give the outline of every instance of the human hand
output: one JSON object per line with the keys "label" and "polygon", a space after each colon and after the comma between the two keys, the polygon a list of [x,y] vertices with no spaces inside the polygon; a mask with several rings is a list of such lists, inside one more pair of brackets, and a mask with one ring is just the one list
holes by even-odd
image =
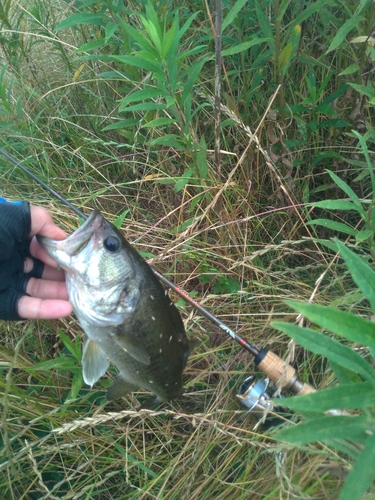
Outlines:
{"label": "human hand", "polygon": [[[63,270],[57,270],[57,264],[47,253],[34,237],[29,248],[31,256],[45,263],[41,279],[31,277],[28,282],[26,292],[29,296],[24,295],[19,299],[18,306],[18,313],[21,317],[26,318],[53,319],[68,316],[72,311],[72,306],[68,300],[68,296],[65,283],[65,274]],[[60,240],[66,238],[65,232],[54,223],[51,216],[47,210],[41,207],[30,206],[31,220],[31,235],[39,234],[53,239]],[[26,258],[24,272],[29,272],[33,266],[33,262],[30,258]]]}
{"label": "human hand", "polygon": [[[65,276],[64,271],[58,270],[55,262],[45,251],[35,238],[30,241],[28,237],[38,234],[58,240],[66,237],[65,232],[54,223],[51,216],[47,210],[41,207],[30,206],[25,202],[11,207],[9,203],[0,203],[0,318],[11,320],[31,318],[40,319],[54,319],[69,315],[72,311],[72,306],[69,302],[65,284]],[[7,204],[7,218],[1,218]],[[17,209],[22,211],[21,217]],[[5,242],[3,238],[5,232]]]}

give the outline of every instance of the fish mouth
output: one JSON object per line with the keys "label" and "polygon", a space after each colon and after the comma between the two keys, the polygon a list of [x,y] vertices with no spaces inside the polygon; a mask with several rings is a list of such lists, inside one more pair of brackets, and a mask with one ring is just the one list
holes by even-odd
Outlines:
{"label": "fish mouth", "polygon": [[93,235],[99,228],[103,219],[102,216],[98,210],[94,210],[87,219],[80,227],[64,240],[53,240],[43,236],[37,235],[37,240],[49,254],[59,262],[59,255],[64,254],[69,257],[73,257],[82,251],[87,245]]}

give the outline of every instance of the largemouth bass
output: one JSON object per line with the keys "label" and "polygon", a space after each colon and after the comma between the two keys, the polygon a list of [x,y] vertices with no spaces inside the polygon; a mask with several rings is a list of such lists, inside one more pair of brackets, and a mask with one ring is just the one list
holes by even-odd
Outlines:
{"label": "largemouth bass", "polygon": [[107,370],[110,361],[118,368],[119,375],[107,392],[107,400],[113,400],[141,387],[154,393],[158,401],[166,401],[179,397],[183,392],[182,374],[189,354],[189,345],[182,320],[177,309],[147,263],[127,241],[118,229],[104,218],[96,209],[85,222],[65,240],[57,241],[38,236],[38,241],[66,272],[66,283],[68,294],[78,320],[85,333],[82,359],[83,379],[91,387]]}

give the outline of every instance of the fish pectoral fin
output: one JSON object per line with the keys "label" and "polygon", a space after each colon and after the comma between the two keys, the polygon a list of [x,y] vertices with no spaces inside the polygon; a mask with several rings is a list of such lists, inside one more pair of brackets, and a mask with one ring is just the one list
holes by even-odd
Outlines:
{"label": "fish pectoral fin", "polygon": [[137,386],[131,383],[126,381],[121,375],[118,375],[114,382],[109,388],[106,394],[106,398],[109,402],[120,398],[124,396],[130,392],[137,390],[138,388]]}
{"label": "fish pectoral fin", "polygon": [[134,358],[139,362],[146,365],[150,365],[150,357],[146,350],[144,346],[139,343],[140,341],[132,338],[132,337],[121,329],[121,327],[118,327],[115,335],[115,339],[121,348],[125,350],[128,354]]}
{"label": "fish pectoral fin", "polygon": [[86,337],[85,342],[83,347],[82,364],[83,378],[85,383],[91,386],[91,387],[104,375],[108,368],[109,364],[108,360],[104,352],[99,345],[94,341]]}

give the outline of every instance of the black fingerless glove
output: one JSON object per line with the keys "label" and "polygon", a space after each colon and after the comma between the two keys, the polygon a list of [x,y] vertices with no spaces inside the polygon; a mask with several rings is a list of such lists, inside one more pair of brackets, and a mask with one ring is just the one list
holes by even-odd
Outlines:
{"label": "black fingerless glove", "polygon": [[[26,288],[30,277],[40,278],[42,275],[44,264],[38,260],[32,258],[29,252],[29,248],[32,237],[29,237],[31,229],[31,220],[29,203],[24,201],[16,202],[8,202],[0,197],[0,319],[9,320],[18,320],[22,319],[18,313],[18,301],[21,296],[26,294]],[[34,263],[33,269],[28,273],[24,273],[24,265],[26,257],[30,257]]]}

